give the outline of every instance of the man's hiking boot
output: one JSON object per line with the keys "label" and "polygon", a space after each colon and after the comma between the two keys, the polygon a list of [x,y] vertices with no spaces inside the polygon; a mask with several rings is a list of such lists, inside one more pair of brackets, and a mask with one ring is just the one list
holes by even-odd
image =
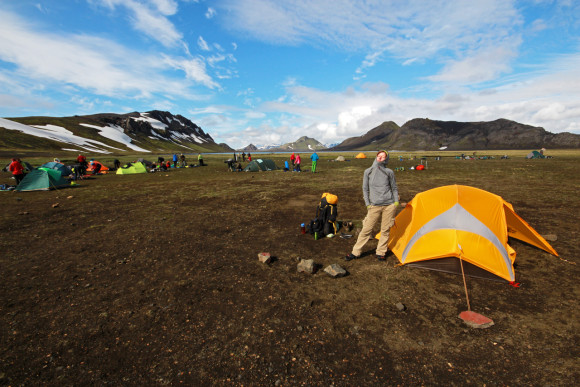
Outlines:
{"label": "man's hiking boot", "polygon": [[346,261],[350,261],[356,259],[360,258],[359,257],[354,255],[355,254],[350,253],[346,255],[345,258]]}
{"label": "man's hiking boot", "polygon": [[386,260],[385,255],[379,255],[377,254],[376,256],[378,261],[384,261]]}

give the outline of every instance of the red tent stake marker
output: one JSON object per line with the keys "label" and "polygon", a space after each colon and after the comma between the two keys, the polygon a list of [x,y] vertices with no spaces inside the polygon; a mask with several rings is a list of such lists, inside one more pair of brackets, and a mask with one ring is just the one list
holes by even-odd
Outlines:
{"label": "red tent stake marker", "polygon": [[473,328],[480,328],[482,329],[490,327],[494,325],[494,321],[482,315],[472,311],[464,311],[459,314],[459,318],[460,318],[469,326]]}
{"label": "red tent stake marker", "polygon": [[460,262],[464,285],[468,308],[468,310],[460,313],[459,317],[469,326],[473,328],[478,328],[482,329],[490,327],[494,325],[493,320],[475,312],[471,311],[467,289],[465,276],[463,268],[462,258],[463,252],[462,248],[460,244],[458,244],[458,247],[461,252],[460,257]]}

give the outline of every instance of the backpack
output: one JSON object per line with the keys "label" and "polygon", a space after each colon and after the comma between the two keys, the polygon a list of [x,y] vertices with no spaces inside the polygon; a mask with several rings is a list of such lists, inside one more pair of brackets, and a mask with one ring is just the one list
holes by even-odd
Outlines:
{"label": "backpack", "polygon": [[310,222],[307,227],[307,231],[311,234],[317,233],[319,237],[322,237],[331,234],[335,234],[338,229],[336,221],[337,217],[337,206],[338,196],[328,193],[324,193],[316,209],[316,217],[312,220]]}

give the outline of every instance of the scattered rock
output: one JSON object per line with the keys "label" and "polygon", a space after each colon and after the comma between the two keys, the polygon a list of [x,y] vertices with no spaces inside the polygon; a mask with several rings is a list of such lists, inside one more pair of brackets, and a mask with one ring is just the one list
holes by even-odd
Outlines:
{"label": "scattered rock", "polygon": [[341,266],[337,264],[334,264],[327,266],[324,270],[326,273],[335,278],[342,277],[346,275],[347,274],[346,270],[341,267]]}
{"label": "scattered rock", "polygon": [[258,254],[258,258],[260,262],[267,264],[271,262],[271,258],[270,253],[264,252]]}
{"label": "scattered rock", "polygon": [[54,203],[52,206],[52,208],[60,207],[58,206],[61,204],[58,203]]}
{"label": "scattered rock", "polygon": [[407,309],[405,305],[399,302],[400,303],[396,303],[396,306],[399,311],[405,311]]}
{"label": "scattered rock", "polygon": [[71,195],[66,198],[68,199],[72,199],[74,196]]}
{"label": "scattered rock", "polygon": [[297,267],[297,271],[300,272],[305,272],[311,274],[315,273],[315,265],[313,260],[311,259],[307,259],[309,260],[302,260],[298,263]]}
{"label": "scattered rock", "polygon": [[557,235],[555,234],[545,234],[547,235],[542,235],[543,238],[548,241],[557,241]]}

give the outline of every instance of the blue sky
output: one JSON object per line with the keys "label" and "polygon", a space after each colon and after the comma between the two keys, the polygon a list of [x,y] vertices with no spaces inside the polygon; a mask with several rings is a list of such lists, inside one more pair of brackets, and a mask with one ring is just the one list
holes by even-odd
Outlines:
{"label": "blue sky", "polygon": [[0,117],[17,117],[37,115],[66,116],[105,112],[122,113],[159,109],[186,116],[215,138],[234,147],[286,143],[306,135],[328,144],[363,134],[386,120],[402,125],[412,118],[465,121],[487,121],[504,118],[542,127],[551,132],[580,132],[580,1],[435,0],[379,1],[306,0],[0,0]]}

